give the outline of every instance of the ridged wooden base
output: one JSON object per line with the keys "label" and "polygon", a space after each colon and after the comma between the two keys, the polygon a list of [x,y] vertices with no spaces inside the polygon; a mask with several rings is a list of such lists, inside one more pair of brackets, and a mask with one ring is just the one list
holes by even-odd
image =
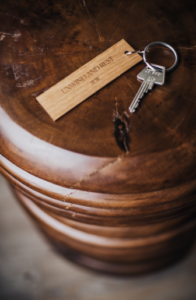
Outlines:
{"label": "ridged wooden base", "polygon": [[95,270],[115,274],[128,274],[137,275],[162,268],[180,259],[189,249],[195,238],[196,219],[195,182],[190,182],[170,189],[142,194],[126,194],[122,195],[98,193],[93,193],[77,190],[72,190],[48,182],[32,175],[31,175],[1,156],[1,172],[10,183],[19,201],[35,221],[37,225],[58,250],[71,260]]}
{"label": "ridged wooden base", "polygon": [[159,270],[167,267],[177,262],[183,258],[188,253],[190,249],[193,244],[194,239],[191,239],[189,243],[178,249],[178,250],[175,254],[171,256],[167,255],[156,260],[148,261],[149,262],[124,263],[106,262],[95,259],[89,256],[85,255],[67,247],[63,244],[59,243],[52,239],[46,234],[48,239],[54,246],[56,250],[69,260],[73,262],[89,269],[93,269],[94,271],[101,272],[108,274],[117,275],[125,275],[135,276],[144,274]]}
{"label": "ridged wooden base", "polygon": [[[143,244],[146,246],[138,247],[137,244],[137,239],[132,239],[132,245],[126,249],[108,248],[104,246],[91,249],[92,245],[84,244],[67,236],[66,227],[60,222],[48,215],[27,197],[16,189],[12,189],[22,205],[30,214],[36,222],[41,230],[55,247],[59,251],[67,258],[70,260],[88,268],[107,273],[122,275],[137,275],[154,271],[167,266],[181,259],[187,252],[194,241],[194,232],[196,225],[196,221],[194,216],[185,224],[179,228],[171,238],[163,242],[152,245],[145,245],[149,239],[143,238]],[[158,235],[156,237],[158,241],[161,236]],[[75,249],[81,249],[79,251]]]}

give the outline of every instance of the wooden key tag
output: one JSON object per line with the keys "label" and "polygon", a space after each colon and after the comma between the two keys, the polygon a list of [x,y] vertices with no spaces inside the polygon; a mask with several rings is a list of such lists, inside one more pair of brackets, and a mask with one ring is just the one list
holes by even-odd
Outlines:
{"label": "wooden key tag", "polygon": [[113,80],[142,60],[142,58],[139,54],[135,53],[131,55],[126,55],[124,51],[134,51],[134,49],[123,39],[117,43],[93,59],[59,82],[42,94],[36,98],[42,106],[54,121],[56,120],[99,90]]}

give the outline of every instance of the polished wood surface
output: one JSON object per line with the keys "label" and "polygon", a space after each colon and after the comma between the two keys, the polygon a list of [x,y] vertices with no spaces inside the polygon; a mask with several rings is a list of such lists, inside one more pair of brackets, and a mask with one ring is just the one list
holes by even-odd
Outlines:
{"label": "polished wood surface", "polygon": [[[175,0],[171,6],[163,1],[120,1],[74,1],[72,2],[58,0],[54,6],[47,1],[38,1],[35,6],[28,1],[15,2],[10,0],[1,4],[1,56],[0,61],[2,70],[0,99],[1,137],[0,151],[2,155],[23,169],[41,178],[69,188],[75,187],[82,190],[109,193],[130,193],[146,192],[173,186],[195,179],[196,172],[195,163],[195,87],[193,83],[195,79],[195,6],[194,1],[179,2]],[[177,68],[166,76],[165,86],[155,88],[145,96],[137,113],[129,115],[128,108],[141,83],[135,78],[145,65],[140,63],[54,123],[35,99],[41,93],[123,38],[136,49],[143,49],[148,43],[159,40],[169,43],[179,52],[180,62]],[[151,55],[151,61],[169,65],[173,63],[173,56],[169,51],[158,48]]]}
{"label": "polished wood surface", "polygon": [[123,226],[126,224],[140,224],[145,223],[145,225],[158,221],[179,217],[195,211],[196,207],[195,194],[195,181],[188,185],[186,184],[173,189],[164,190],[159,192],[153,192],[142,194],[109,195],[107,194],[89,193],[81,191],[68,191],[64,188],[58,186],[44,181],[18,168],[4,158],[0,156],[2,166],[1,171],[4,176],[14,185],[30,197],[33,197],[34,201],[39,202],[42,207],[44,206],[58,214],[73,219],[92,224],[107,225],[116,226],[117,224]]}
{"label": "polished wood surface", "polygon": [[155,270],[181,258],[193,242],[193,237],[196,226],[196,222],[195,217],[184,226],[180,226],[175,230],[165,234],[155,235],[155,237],[129,239],[110,238],[106,238],[81,232],[61,223],[47,214],[26,197],[19,192],[15,191],[22,204],[38,223],[40,227],[43,231],[55,245],[71,259],[85,266],[104,271],[121,274],[138,274]]}
{"label": "polished wood surface", "polygon": [[[196,278],[196,245],[189,251],[189,255],[178,264],[172,265],[168,268],[158,272],[135,277],[113,276],[92,271],[70,262],[56,252],[46,240],[21,206],[17,202],[1,175],[0,176],[0,211],[1,219],[0,267],[0,296],[3,300],[12,299],[47,299],[63,300],[67,299],[90,300],[94,299],[99,300],[145,300],[166,300],[176,300],[183,299],[194,300],[196,295],[195,276]],[[65,254],[81,263],[81,254],[75,253],[68,248]],[[101,270],[101,264],[93,258],[85,257],[86,261],[91,265],[93,264]]]}
{"label": "polished wood surface", "polygon": [[[136,274],[156,269],[182,257],[195,239],[196,213],[196,126],[195,120],[196,108],[195,101],[196,87],[193,83],[195,79],[196,7],[194,0],[184,2],[174,1],[169,6],[164,0],[136,1],[78,1],[58,0],[54,3],[46,0],[38,1],[32,5],[31,1],[22,0],[17,2],[9,0],[1,4],[0,11],[1,18],[0,43],[1,54],[0,61],[1,68],[0,111],[0,171],[11,184],[20,202],[34,219],[40,228],[57,247],[70,258],[84,265],[93,267],[100,270]],[[116,43],[124,38],[135,49],[143,50],[148,43],[158,40],[171,44],[178,52],[180,60],[176,69],[166,75],[165,86],[157,86],[144,97],[136,114],[129,114],[128,107],[141,84],[135,76],[146,66],[141,62],[63,116],[54,123],[37,101],[36,97]],[[162,47],[154,47],[148,54],[148,60],[168,67],[173,64],[173,55],[169,50]]]}
{"label": "polished wood surface", "polygon": [[[149,208],[148,210],[147,201],[143,210],[139,207],[140,201],[138,199],[138,207],[127,212],[127,209],[112,208],[112,202],[110,207],[102,209],[90,206],[85,203],[81,205],[66,202],[42,194],[39,187],[47,185],[47,183],[20,169],[1,157],[3,168],[0,169],[2,173],[14,187],[14,191],[20,202],[30,214],[42,230],[57,248],[70,259],[85,266],[106,272],[110,272],[120,274],[137,274],[158,269],[167,265],[181,258],[187,251],[194,241],[196,224],[195,198],[192,195],[193,201],[188,203],[188,198],[173,200],[167,207],[170,217],[163,212],[163,208],[159,203],[152,205],[156,208],[153,217],[150,207],[152,206],[149,200]],[[17,179],[22,173],[26,179],[25,184]],[[172,209],[173,202],[177,203],[180,209]],[[137,209],[141,211],[139,216],[135,217]],[[55,185],[50,184],[53,191],[55,191]],[[37,182],[37,186],[31,184]],[[35,191],[38,186],[39,191]]]}

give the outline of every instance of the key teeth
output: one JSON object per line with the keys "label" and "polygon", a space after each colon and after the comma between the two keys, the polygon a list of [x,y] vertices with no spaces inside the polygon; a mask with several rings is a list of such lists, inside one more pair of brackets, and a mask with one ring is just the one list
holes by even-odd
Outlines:
{"label": "key teeth", "polygon": [[133,100],[129,109],[131,113],[135,112],[135,111],[138,107],[142,98],[143,98],[144,94],[148,92],[149,88],[149,82],[145,80],[142,84],[135,97]]}
{"label": "key teeth", "polygon": [[129,106],[129,110],[132,114],[132,112],[135,112],[138,107],[140,103],[140,102],[139,98],[136,103],[135,102],[133,106],[132,103],[130,107]]}
{"label": "key teeth", "polygon": [[[153,88],[154,84],[162,84],[164,83],[165,73],[165,68],[160,66],[158,67],[161,67],[162,71],[161,73],[155,70],[156,71],[149,70],[147,67],[138,74],[137,78],[143,80],[142,84],[139,89],[129,108],[129,110],[131,113],[135,112],[139,105],[140,101],[147,92]],[[156,66],[158,65],[153,65]]]}

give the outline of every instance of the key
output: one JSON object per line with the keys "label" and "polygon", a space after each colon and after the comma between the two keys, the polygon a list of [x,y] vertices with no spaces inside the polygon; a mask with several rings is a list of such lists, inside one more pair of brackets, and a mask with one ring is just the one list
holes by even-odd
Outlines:
{"label": "key", "polygon": [[163,85],[165,81],[165,67],[153,64],[153,67],[155,67],[155,71],[150,69],[146,66],[137,76],[138,79],[143,80],[142,84],[136,95],[133,100],[129,108],[129,109],[131,113],[134,113],[139,105],[140,101],[140,100],[144,95],[146,93],[153,88],[154,84]]}

